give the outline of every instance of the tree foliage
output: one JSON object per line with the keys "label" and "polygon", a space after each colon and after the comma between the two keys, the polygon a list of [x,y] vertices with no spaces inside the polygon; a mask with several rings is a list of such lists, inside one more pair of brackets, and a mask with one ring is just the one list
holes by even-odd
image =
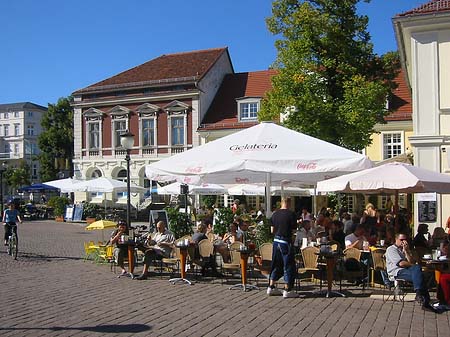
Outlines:
{"label": "tree foliage", "polygon": [[60,98],[56,104],[49,104],[47,113],[43,115],[41,122],[43,130],[38,139],[38,143],[40,150],[39,159],[41,170],[40,174],[43,181],[52,180],[56,178],[56,173],[63,167],[54,164],[56,162],[63,163],[67,162],[72,164],[74,143],[73,142],[73,110],[70,105],[71,97]]}
{"label": "tree foliage", "polygon": [[30,169],[28,164],[24,160],[20,162],[19,167],[10,167],[5,171],[4,176],[6,181],[6,185],[10,188],[10,191],[4,191],[8,194],[9,193],[15,194],[14,193],[19,187],[29,185],[30,183]]}
{"label": "tree foliage", "polygon": [[368,21],[367,16],[356,15],[356,5],[362,0],[275,0],[272,7],[272,16],[266,20],[269,31],[281,38],[275,42],[278,53],[274,68],[278,69],[278,73],[273,79],[273,89],[263,101],[259,116],[260,120],[277,120],[281,113],[287,112],[284,124],[290,128],[353,150],[359,150],[370,144],[370,139],[375,123],[384,123],[384,118],[388,113],[385,102],[394,85],[393,81],[399,68],[397,53],[388,53],[381,57],[374,54],[367,27]]}

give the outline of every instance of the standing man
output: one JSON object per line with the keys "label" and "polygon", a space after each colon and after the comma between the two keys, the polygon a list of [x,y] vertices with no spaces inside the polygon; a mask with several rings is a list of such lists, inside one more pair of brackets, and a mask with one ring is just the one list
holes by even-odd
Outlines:
{"label": "standing man", "polygon": [[387,248],[386,253],[387,272],[390,278],[400,278],[412,282],[416,295],[415,299],[420,304],[424,310],[429,310],[434,311],[434,308],[430,304],[430,296],[427,288],[424,282],[421,266],[417,264],[410,250],[406,234],[400,233],[395,234],[395,243]]}
{"label": "standing man", "polygon": [[[267,292],[269,296],[281,295],[282,294],[284,298],[294,298],[298,297],[298,294],[292,290],[294,285],[296,268],[295,266],[294,253],[294,248],[292,242],[292,234],[296,229],[296,216],[294,212],[290,210],[291,199],[288,197],[283,197],[281,201],[281,208],[274,213],[271,219],[272,225],[271,230],[275,235],[273,246],[271,270]],[[279,280],[284,273],[284,281],[286,282],[284,291],[282,292],[275,287],[275,282]]]}

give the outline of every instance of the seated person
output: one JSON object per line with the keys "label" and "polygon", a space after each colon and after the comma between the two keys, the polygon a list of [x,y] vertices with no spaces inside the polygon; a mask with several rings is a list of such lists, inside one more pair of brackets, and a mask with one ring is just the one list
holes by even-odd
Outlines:
{"label": "seated person", "polygon": [[[206,235],[207,227],[204,223],[200,223],[197,228],[197,232],[193,234],[192,239],[192,241],[196,244],[205,239],[208,239]],[[206,274],[206,268],[209,267],[211,268],[214,275],[217,274],[216,267],[215,258],[212,254],[206,264],[203,265],[202,268],[201,272],[203,276]],[[194,252],[190,252],[191,256],[193,255],[194,260],[195,259],[200,259],[200,253],[199,255],[198,247],[196,247]]]}
{"label": "seated person", "polygon": [[343,226],[344,226],[342,222],[338,220],[334,220],[331,224],[329,231],[329,240],[338,242],[339,244],[340,249],[342,249],[345,245],[345,238],[346,236],[343,230]]}
{"label": "seated person", "polygon": [[368,241],[364,235],[365,231],[364,225],[360,224],[358,224],[355,229],[353,233],[346,236],[345,237],[345,248],[349,248],[353,247],[362,250],[364,241]]}
{"label": "seated person", "polygon": [[237,232],[237,239],[245,244],[246,244],[246,240],[248,239],[248,231],[250,223],[250,220],[248,219],[243,219],[240,223]]}
{"label": "seated person", "polygon": [[237,235],[238,223],[234,222],[230,225],[230,229],[229,232],[225,233],[223,240],[227,245],[230,245],[239,240],[237,237]]}
{"label": "seated person", "polygon": [[430,245],[434,248],[440,248],[440,244],[446,242],[448,238],[448,235],[447,235],[442,227],[435,227],[431,236]]}
{"label": "seated person", "polygon": [[422,271],[421,266],[417,264],[411,252],[407,239],[407,235],[402,233],[397,233],[395,236],[395,243],[387,248],[386,253],[386,260],[387,272],[390,279],[399,278],[412,282],[416,295],[416,301],[421,304],[423,309],[435,311],[434,309],[430,304],[430,296],[427,288],[425,284]]}
{"label": "seated person", "polygon": [[[450,309],[450,272],[449,265],[447,264],[445,269],[441,270],[441,274],[439,280],[439,287],[437,293],[437,297],[441,305],[443,304],[449,307],[447,308]],[[448,247],[449,249],[449,242],[445,241],[442,248],[441,252],[441,256],[445,256],[445,257],[449,258]]]}
{"label": "seated person", "polygon": [[157,221],[156,228],[157,232],[155,234],[148,238],[146,245],[147,247],[145,251],[144,263],[144,267],[141,275],[135,278],[139,280],[143,280],[147,278],[149,266],[152,260],[157,259],[161,259],[164,257],[169,257],[172,249],[174,245],[175,238],[171,231],[166,229],[164,221]]}
{"label": "seated person", "polygon": [[[430,235],[428,231],[428,225],[423,223],[422,223],[420,224],[419,224],[416,236],[414,238],[412,243],[414,248],[423,248],[427,249],[430,248],[431,244],[431,239]],[[427,238],[425,237],[427,234]]]}
{"label": "seated person", "polygon": [[297,230],[295,239],[294,243],[294,247],[295,247],[297,251],[302,248],[302,243],[304,238],[306,238],[308,243],[308,244],[315,239],[315,236],[311,229],[311,221],[309,220],[303,220],[300,228]]}
{"label": "seated person", "polygon": [[121,243],[121,239],[122,235],[128,235],[129,233],[127,223],[124,221],[118,221],[118,228],[114,230],[111,236],[110,241],[111,244],[116,244],[113,253],[117,265],[121,268],[121,272],[120,276],[127,275],[128,274],[124,266],[124,259],[126,255],[127,257],[128,251],[128,244]]}

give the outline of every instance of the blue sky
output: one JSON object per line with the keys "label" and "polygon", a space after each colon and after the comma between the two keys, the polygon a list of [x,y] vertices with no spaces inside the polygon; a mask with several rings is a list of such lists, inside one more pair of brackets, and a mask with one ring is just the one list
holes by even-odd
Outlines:
{"label": "blue sky", "polygon": [[[164,54],[228,46],[235,71],[240,72],[267,69],[277,56],[274,46],[275,37],[270,34],[265,25],[265,18],[271,15],[271,0],[31,0],[0,0],[0,103],[29,101],[46,106],[77,90]],[[394,15],[416,7],[428,0],[372,0],[370,4],[360,3],[359,12],[369,16],[369,28],[376,53],[383,54],[387,51],[397,49],[391,19]]]}

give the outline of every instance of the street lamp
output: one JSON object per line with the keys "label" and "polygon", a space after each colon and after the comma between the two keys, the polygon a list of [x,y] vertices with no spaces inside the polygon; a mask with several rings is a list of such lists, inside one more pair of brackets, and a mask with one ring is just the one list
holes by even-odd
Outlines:
{"label": "street lamp", "polygon": [[3,215],[3,175],[7,168],[6,162],[3,162],[1,166],[0,167],[0,213],[2,217]]}
{"label": "street lamp", "polygon": [[120,139],[121,145],[126,151],[126,155],[125,159],[127,163],[127,219],[126,219],[128,227],[132,226],[131,225],[130,220],[131,207],[130,192],[130,151],[132,148],[134,144],[134,135],[128,131],[120,135]]}

